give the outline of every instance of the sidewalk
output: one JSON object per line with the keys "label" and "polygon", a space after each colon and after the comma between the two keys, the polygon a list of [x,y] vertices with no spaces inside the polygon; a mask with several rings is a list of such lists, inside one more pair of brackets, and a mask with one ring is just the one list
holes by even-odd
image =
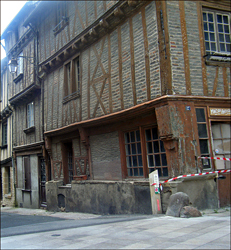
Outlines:
{"label": "sidewalk", "polygon": [[101,215],[90,214],[86,213],[70,212],[56,212],[48,211],[44,209],[34,209],[24,208],[6,207],[1,207],[1,212],[6,212],[19,214],[24,215],[44,216],[48,216],[61,218],[66,219],[72,219],[76,220],[81,219],[88,219],[100,217]]}

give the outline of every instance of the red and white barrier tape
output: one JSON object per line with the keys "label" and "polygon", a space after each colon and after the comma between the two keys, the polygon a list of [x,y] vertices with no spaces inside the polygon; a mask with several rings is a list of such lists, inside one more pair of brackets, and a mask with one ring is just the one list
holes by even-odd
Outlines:
{"label": "red and white barrier tape", "polygon": [[215,157],[200,157],[200,156],[197,158],[202,159],[213,159],[220,160],[231,161],[231,158],[227,158]]}
{"label": "red and white barrier tape", "polygon": [[[210,174],[219,173],[226,173],[231,172],[231,169],[228,170],[229,169],[224,170],[220,170],[218,171],[206,172],[202,173],[194,174],[183,175],[169,179],[159,184],[162,185],[164,183],[165,183],[176,180],[182,178],[188,177],[199,176]],[[157,184],[158,183],[155,183],[151,184],[151,186],[153,186]]]}

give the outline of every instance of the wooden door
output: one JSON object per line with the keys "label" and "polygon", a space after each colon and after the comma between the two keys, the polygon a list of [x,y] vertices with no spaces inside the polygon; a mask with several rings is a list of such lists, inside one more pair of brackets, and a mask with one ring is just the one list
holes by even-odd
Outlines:
{"label": "wooden door", "polygon": [[41,156],[40,158],[40,206],[42,207],[46,207],[46,191],[45,187],[46,181],[46,168],[44,159]]}

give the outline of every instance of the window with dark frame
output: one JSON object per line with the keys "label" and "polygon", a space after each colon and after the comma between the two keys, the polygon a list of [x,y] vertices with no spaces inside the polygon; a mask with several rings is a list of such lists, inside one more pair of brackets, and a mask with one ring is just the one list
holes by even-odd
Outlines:
{"label": "window with dark frame", "polygon": [[21,75],[22,73],[23,75],[23,52],[22,52],[18,55],[17,62],[18,66],[17,67],[17,76]]}
{"label": "window with dark frame", "polygon": [[64,101],[69,101],[67,100],[72,99],[79,96],[80,88],[80,66],[79,57],[76,57],[76,58],[72,60],[64,65]]}
{"label": "window with dark frame", "polygon": [[[128,177],[143,177],[147,178],[149,173],[155,170],[158,170],[159,177],[168,177],[168,169],[166,155],[163,143],[159,138],[158,131],[157,127],[154,127],[143,130],[138,129],[124,133],[125,150],[126,160],[127,173]],[[145,140],[145,148],[142,148],[141,140]],[[146,152],[146,159],[142,158],[144,157],[143,153]]]}
{"label": "window with dark frame", "polygon": [[231,50],[230,45],[231,47],[231,44],[230,39],[231,41],[230,32],[230,13],[216,10],[208,9],[203,9],[203,23],[204,29],[205,49],[207,54],[213,54],[214,52],[225,53],[226,53],[230,54]]}
{"label": "window with dark frame", "polygon": [[66,1],[57,1],[56,10],[56,25],[53,31],[56,34],[65,27],[68,23],[67,10],[67,6]]}
{"label": "window with dark frame", "polygon": [[[200,156],[203,157],[209,157],[211,156],[209,146],[209,141],[208,130],[207,125],[206,112],[205,108],[196,108],[196,112],[197,122],[198,131],[200,150]],[[204,169],[210,169],[211,167],[211,163],[209,159],[202,159],[202,164]]]}
{"label": "window with dark frame", "polygon": [[157,127],[153,127],[155,128],[145,130],[146,141],[148,164],[149,173],[153,172],[154,170],[158,170],[158,174],[161,178],[161,176],[166,177],[168,176],[168,171],[166,155],[163,143],[164,142],[160,140]]}
{"label": "window with dark frame", "polygon": [[32,103],[27,104],[27,127],[30,128],[34,126],[34,102],[30,102]]}
{"label": "window with dark frame", "polygon": [[2,146],[6,146],[7,144],[7,122],[3,123],[2,124]]}

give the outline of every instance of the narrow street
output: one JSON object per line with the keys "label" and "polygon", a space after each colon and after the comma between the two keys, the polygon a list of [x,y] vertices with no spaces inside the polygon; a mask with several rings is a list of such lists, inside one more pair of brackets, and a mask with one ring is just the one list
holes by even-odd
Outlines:
{"label": "narrow street", "polygon": [[26,214],[23,209],[17,211],[17,209],[11,210],[1,210],[1,249],[230,249],[230,209],[221,209],[204,212],[202,217],[192,218],[178,218],[161,215],[157,216],[149,215],[125,215],[103,216],[75,213],[56,213],[46,212],[36,213],[40,210],[34,210],[34,216],[32,210],[24,210],[29,212]]}

